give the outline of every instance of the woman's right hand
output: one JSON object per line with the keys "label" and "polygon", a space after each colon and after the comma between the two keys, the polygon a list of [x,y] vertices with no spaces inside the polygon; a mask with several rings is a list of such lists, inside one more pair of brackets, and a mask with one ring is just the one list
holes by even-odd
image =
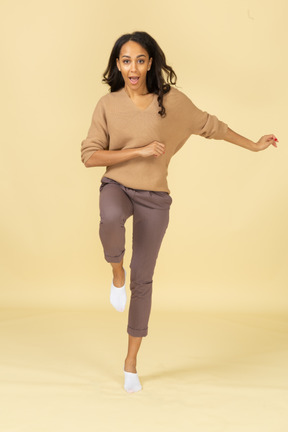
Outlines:
{"label": "woman's right hand", "polygon": [[139,148],[139,156],[146,158],[147,157],[153,156],[158,157],[164,154],[165,152],[165,145],[157,141],[153,141],[153,142],[141,148]]}

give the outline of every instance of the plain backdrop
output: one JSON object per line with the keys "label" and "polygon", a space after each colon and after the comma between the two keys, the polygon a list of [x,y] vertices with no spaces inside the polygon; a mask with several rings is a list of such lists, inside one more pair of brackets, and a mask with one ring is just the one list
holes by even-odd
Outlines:
{"label": "plain backdrop", "polygon": [[[136,431],[259,432],[287,432],[287,363],[288,255],[287,148],[285,131],[287,127],[287,0],[245,0],[196,0],[130,2],[85,0],[0,0],[1,77],[0,81],[1,139],[0,175],[1,201],[0,224],[0,335],[1,343],[0,382],[0,432],[87,432]],[[105,168],[85,168],[80,159],[80,143],[86,137],[96,103],[109,90],[101,81],[114,42],[121,35],[135,30],[146,30],[157,40],[178,76],[178,87],[200,108],[216,115],[238,133],[256,141],[264,134],[274,133],[280,142],[278,147],[255,153],[226,142],[192,136],[172,160],[169,173],[169,184],[173,200],[170,223],[156,267],[149,335],[143,342],[136,366],[144,390],[130,396],[123,390],[123,366],[127,345],[127,307],[124,314],[117,313],[109,303],[111,268],[105,261],[98,234],[99,218],[98,204],[100,180]],[[126,270],[131,257],[131,220],[127,221]]]}
{"label": "plain backdrop", "polygon": [[[1,65],[1,214],[1,284],[0,299],[2,307],[107,307],[111,273],[104,259],[98,233],[99,216],[98,209],[99,185],[104,168],[86,169],[80,159],[80,144],[87,134],[94,108],[98,99],[109,90],[101,81],[114,42],[121,34],[138,30],[147,31],[156,39],[166,55],[167,61],[177,73],[179,89],[188,95],[198,107],[216,115],[237,132],[255,141],[265,134],[274,133],[279,140],[278,150],[272,147],[264,152],[254,153],[229,143],[192,136],[170,164],[169,183],[173,200],[170,224],[155,268],[153,308],[182,310],[197,309],[261,311],[284,312],[288,307],[287,284],[287,220],[288,216],[287,189],[286,103],[287,99],[287,3],[283,0],[230,0],[208,1],[181,0],[177,2],[151,1],[136,3],[63,0],[13,2],[1,0],[0,13]],[[131,221],[127,221],[127,238],[126,269],[131,257]]]}

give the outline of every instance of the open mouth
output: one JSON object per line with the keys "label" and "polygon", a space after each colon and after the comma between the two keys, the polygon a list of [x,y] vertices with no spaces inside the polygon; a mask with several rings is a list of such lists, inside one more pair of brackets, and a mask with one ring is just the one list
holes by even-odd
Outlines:
{"label": "open mouth", "polygon": [[138,83],[139,79],[139,77],[135,77],[137,76],[133,77],[129,77],[130,82],[134,85]]}

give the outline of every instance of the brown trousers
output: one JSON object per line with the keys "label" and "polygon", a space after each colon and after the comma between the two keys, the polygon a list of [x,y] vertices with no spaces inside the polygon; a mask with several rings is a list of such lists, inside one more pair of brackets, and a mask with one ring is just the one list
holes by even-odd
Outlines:
{"label": "brown trousers", "polygon": [[169,222],[169,211],[172,200],[169,194],[165,192],[157,192],[133,189],[126,187],[111,179],[104,177],[100,188],[100,237],[104,250],[105,260],[110,263],[120,263],[125,253],[125,223],[128,218],[133,215],[133,244],[132,257],[130,265],[131,272],[130,283],[131,296],[127,332],[134,337],[140,337],[147,336],[148,330],[148,324],[151,308],[152,286],[152,280],[159,250]]}

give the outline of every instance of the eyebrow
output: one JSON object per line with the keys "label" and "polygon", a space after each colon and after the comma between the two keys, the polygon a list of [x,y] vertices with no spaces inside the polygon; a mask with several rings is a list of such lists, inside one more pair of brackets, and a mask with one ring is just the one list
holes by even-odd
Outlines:
{"label": "eyebrow", "polygon": [[[143,54],[141,54],[136,57],[136,58],[143,57],[147,57]],[[122,58],[124,57],[131,58],[129,55],[123,55]]]}

